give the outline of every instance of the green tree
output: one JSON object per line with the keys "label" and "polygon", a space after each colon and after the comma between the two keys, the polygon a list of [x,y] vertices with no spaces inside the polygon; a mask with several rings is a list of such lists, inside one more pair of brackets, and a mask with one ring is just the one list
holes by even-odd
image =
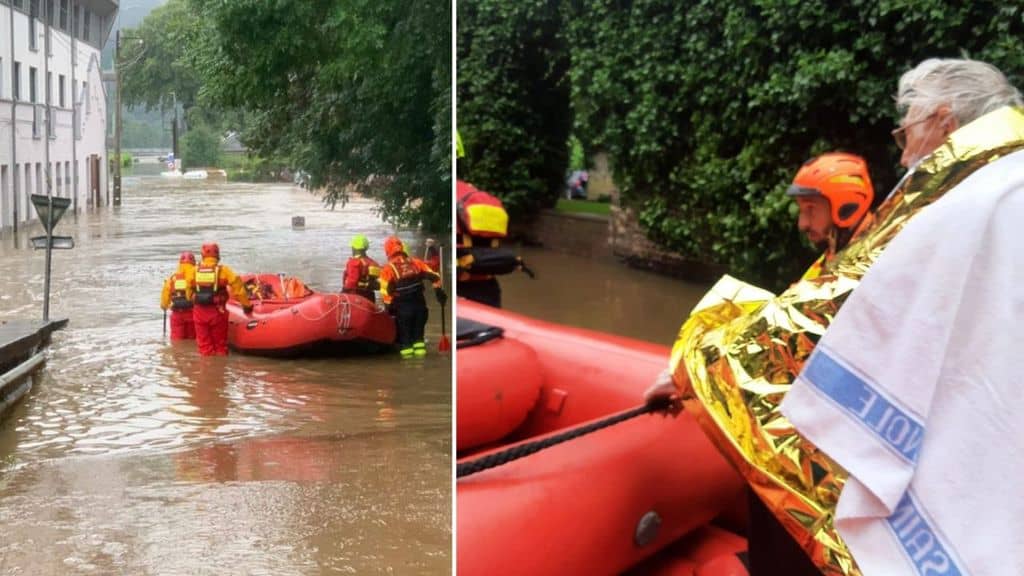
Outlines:
{"label": "green tree", "polygon": [[188,168],[207,167],[214,167],[219,165],[221,152],[220,148],[221,140],[217,132],[207,126],[200,124],[190,129],[181,139],[180,144],[183,165]]}
{"label": "green tree", "polygon": [[458,43],[457,48],[459,129],[467,154],[460,164],[466,171],[459,176],[501,197],[514,219],[528,216],[543,208],[553,206],[564,187],[568,158],[567,141],[571,124],[567,77],[569,56],[562,33],[563,21],[559,0],[468,0],[458,2]]}
{"label": "green tree", "polygon": [[418,2],[355,0],[264,1],[246,0],[211,2],[194,0],[189,4],[200,13],[204,28],[194,54],[203,79],[202,100],[214,109],[242,109],[247,111],[244,142],[259,154],[286,156],[294,166],[311,174],[313,187],[324,187],[328,203],[345,202],[350,188],[378,199],[381,215],[398,224],[421,224],[436,231],[450,228],[450,1],[424,0]]}
{"label": "green tree", "polygon": [[189,7],[186,0],[170,0],[165,4],[153,10],[137,28],[124,30],[121,49],[122,97],[126,106],[130,108],[141,106],[149,110],[170,108],[175,97],[186,113],[195,105],[200,87],[200,80],[195,70],[192,48],[197,44],[200,29],[198,17]]}
{"label": "green tree", "polygon": [[729,265],[734,274],[778,288],[791,281],[813,256],[801,243],[794,226],[795,208],[783,191],[801,163],[814,154],[839,148],[867,156],[878,196],[884,196],[897,179],[898,152],[889,134],[897,119],[892,100],[900,74],[927,57],[968,55],[996,64],[1019,86],[1024,78],[1024,22],[1020,5],[991,2],[952,4],[938,0],[897,0],[844,2],[773,0],[722,2],[711,0],[575,0],[568,16],[572,55],[571,78],[574,130],[587,150],[607,150],[625,201],[640,208],[640,219],[652,239],[691,258]]}

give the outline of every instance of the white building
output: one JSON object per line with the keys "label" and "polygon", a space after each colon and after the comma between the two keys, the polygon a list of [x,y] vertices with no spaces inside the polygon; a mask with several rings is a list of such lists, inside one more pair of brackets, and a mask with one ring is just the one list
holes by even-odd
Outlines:
{"label": "white building", "polygon": [[[47,193],[47,182],[51,183],[53,195],[72,199],[73,210],[109,204],[107,189],[108,168],[105,138],[106,120],[106,101],[100,61],[101,49],[108,37],[118,9],[117,0],[0,0],[0,227],[7,228],[37,218],[29,195]],[[47,103],[51,111],[50,122],[47,117]]]}

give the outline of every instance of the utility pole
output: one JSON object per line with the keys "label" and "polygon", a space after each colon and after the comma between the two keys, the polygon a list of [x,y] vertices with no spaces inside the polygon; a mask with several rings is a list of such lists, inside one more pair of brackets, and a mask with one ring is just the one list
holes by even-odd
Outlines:
{"label": "utility pole", "polygon": [[176,93],[172,92],[174,114],[174,118],[172,128],[172,151],[173,157],[176,163],[179,157],[178,146],[178,116],[176,100]]}
{"label": "utility pole", "polygon": [[46,218],[50,220],[46,223],[47,237],[47,244],[45,256],[44,298],[43,321],[49,322],[49,309],[50,287],[52,256],[53,199],[52,192],[52,167],[50,161],[50,138],[52,118],[51,100],[52,84],[49,69],[49,63],[51,47],[51,33],[49,21],[52,16],[52,2],[45,2],[43,15],[44,33],[44,63],[45,103],[46,107],[44,140],[45,144],[46,182],[46,190],[48,205]]}
{"label": "utility pole", "polygon": [[115,149],[115,166],[113,190],[113,204],[120,207],[121,201],[122,180],[121,175],[121,146],[122,128],[121,93],[121,59],[120,55],[121,45],[120,29],[115,34],[115,52],[114,63],[115,85],[115,125],[114,129]]}

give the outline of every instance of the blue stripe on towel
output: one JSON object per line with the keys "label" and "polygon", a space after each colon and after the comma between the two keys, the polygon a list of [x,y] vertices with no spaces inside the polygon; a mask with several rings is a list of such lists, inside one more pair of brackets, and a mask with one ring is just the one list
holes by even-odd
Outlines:
{"label": "blue stripe on towel", "polygon": [[819,346],[812,355],[801,376],[859,420],[876,436],[908,462],[916,462],[924,433],[924,427],[916,419],[899,408],[882,395],[866,381],[831,357]]}
{"label": "blue stripe on towel", "polygon": [[917,572],[921,576],[961,576],[961,572],[953,555],[948,552],[940,534],[936,531],[918,505],[908,490],[903,496],[893,513],[887,520],[890,528]]}

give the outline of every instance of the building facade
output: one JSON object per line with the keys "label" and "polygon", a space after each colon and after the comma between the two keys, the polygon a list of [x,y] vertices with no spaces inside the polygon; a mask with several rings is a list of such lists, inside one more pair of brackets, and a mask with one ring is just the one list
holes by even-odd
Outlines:
{"label": "building facade", "polygon": [[114,0],[0,0],[0,228],[18,227],[37,217],[29,199],[32,194],[47,194],[48,186],[54,196],[70,198],[74,210],[110,204],[107,190],[108,168],[105,138],[106,122],[106,101],[101,64],[101,50],[108,37],[118,11],[118,2]]}

